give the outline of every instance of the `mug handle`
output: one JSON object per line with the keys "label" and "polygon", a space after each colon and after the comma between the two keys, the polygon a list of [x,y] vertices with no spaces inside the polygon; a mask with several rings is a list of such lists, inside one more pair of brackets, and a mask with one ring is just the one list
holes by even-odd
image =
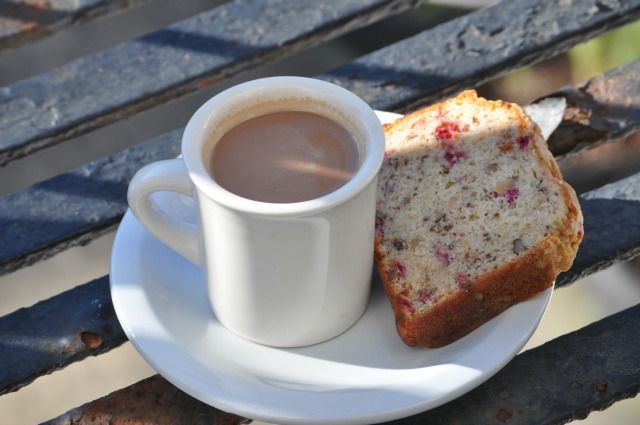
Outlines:
{"label": "mug handle", "polygon": [[175,212],[172,214],[165,210],[153,197],[154,193],[164,191],[175,192],[193,198],[193,185],[189,178],[188,172],[181,158],[155,162],[145,166],[136,173],[130,182],[127,195],[130,208],[138,220],[157,238],[194,264],[199,266],[201,262],[199,246],[198,226],[179,218]]}

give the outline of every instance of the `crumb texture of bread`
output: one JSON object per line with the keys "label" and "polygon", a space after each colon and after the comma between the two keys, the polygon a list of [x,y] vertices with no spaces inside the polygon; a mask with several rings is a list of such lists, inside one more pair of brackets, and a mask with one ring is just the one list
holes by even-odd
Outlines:
{"label": "crumb texture of bread", "polygon": [[458,339],[516,303],[522,301],[551,286],[557,274],[570,268],[583,234],[582,217],[575,192],[565,183],[540,131],[519,106],[501,101],[489,101],[478,97],[474,91],[465,91],[456,97],[410,114],[385,127],[386,154],[378,179],[376,223],[376,263],[395,314],[399,335],[409,345],[442,346]]}

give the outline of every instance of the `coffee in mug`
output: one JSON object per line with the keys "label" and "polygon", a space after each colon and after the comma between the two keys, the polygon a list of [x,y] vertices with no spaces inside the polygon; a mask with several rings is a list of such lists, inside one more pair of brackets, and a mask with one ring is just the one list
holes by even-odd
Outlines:
{"label": "coffee in mug", "polygon": [[215,143],[209,163],[208,171],[214,180],[225,189],[244,198],[268,203],[285,203],[300,202],[318,198],[336,190],[350,180],[358,167],[358,150],[354,138],[343,126],[332,120],[316,113],[304,111],[279,111],[251,118],[237,125],[228,131]]}
{"label": "coffee in mug", "polygon": [[[182,138],[181,157],[149,164],[137,172],[129,185],[128,198],[132,211],[152,234],[202,269],[212,311],[211,324],[219,323],[239,336],[261,344],[283,347],[293,347],[319,343],[342,333],[356,322],[367,306],[372,274],[377,174],[384,157],[384,136],[381,125],[373,110],[354,94],[327,82],[299,77],[272,77],[244,83],[217,94],[198,109],[188,122]],[[176,198],[170,208],[158,202],[157,191]],[[191,204],[177,201],[184,196],[194,199]],[[197,223],[184,218],[196,215]]]}

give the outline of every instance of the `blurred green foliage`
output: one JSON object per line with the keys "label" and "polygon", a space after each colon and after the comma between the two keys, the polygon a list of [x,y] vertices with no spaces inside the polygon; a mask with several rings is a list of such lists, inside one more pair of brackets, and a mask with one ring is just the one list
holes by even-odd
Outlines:
{"label": "blurred green foliage", "polygon": [[636,60],[640,58],[640,20],[631,24],[621,27],[593,40],[586,42],[575,47],[569,51],[572,74],[572,83],[582,82],[611,68]]}
{"label": "blurred green foliage", "polygon": [[640,59],[640,20],[631,24],[616,29],[599,37],[575,46],[566,53],[526,68],[512,72],[479,88],[480,93],[484,96],[491,98],[497,98],[522,104],[528,103],[565,85],[573,85],[583,82],[608,70],[636,60]]}

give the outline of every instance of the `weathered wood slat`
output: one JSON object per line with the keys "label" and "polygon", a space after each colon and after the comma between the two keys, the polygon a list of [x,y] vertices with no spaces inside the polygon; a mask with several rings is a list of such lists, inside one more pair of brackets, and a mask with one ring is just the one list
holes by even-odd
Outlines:
{"label": "weathered wood slat", "polygon": [[118,425],[122,424],[169,425],[237,425],[250,422],[240,417],[218,410],[191,397],[176,388],[157,374],[104,397],[86,404],[44,423],[43,425],[98,425],[109,424]]}
{"label": "weathered wood slat", "polygon": [[558,277],[556,285],[563,286],[587,275],[610,266],[614,263],[629,260],[640,254],[640,172],[627,178],[580,195],[579,199],[584,218],[584,239],[580,247],[572,268]]}
{"label": "weathered wood slat", "polygon": [[23,43],[41,38],[66,27],[111,13],[124,11],[128,8],[148,0],[49,0],[45,2],[38,0],[7,0],[0,2],[0,50],[17,46]]}
{"label": "weathered wood slat", "polygon": [[108,276],[96,280],[62,293],[28,308],[23,308],[0,318],[0,356],[2,367],[0,367],[0,394],[16,390],[32,381],[36,378],[91,355],[95,355],[111,349],[125,342],[126,338],[114,313],[109,290]]}
{"label": "weathered wood slat", "polygon": [[549,140],[550,149],[558,156],[569,153],[574,154],[582,150],[613,139],[621,139],[640,128],[640,59],[615,69],[593,79],[583,85],[574,87],[566,87],[546,97],[565,97],[567,105],[562,122]]}
{"label": "weathered wood slat", "polygon": [[[520,354],[503,369],[484,384],[467,394],[443,406],[419,415],[392,422],[398,424],[441,424],[476,425],[506,423],[513,425],[535,424],[540,425],[563,424],[570,420],[585,418],[591,411],[604,409],[616,401],[636,395],[640,389],[640,351],[636,349],[640,343],[640,304],[574,332],[564,335],[541,346]],[[146,380],[75,409],[47,423],[47,425],[78,424],[99,425],[109,413],[115,421],[125,415],[148,415],[153,412],[162,418],[153,424],[178,423],[209,423],[200,421],[190,422],[181,416],[197,412],[214,415],[220,412],[189,397],[157,375]],[[161,396],[158,405],[150,405],[152,398]],[[141,421],[149,416],[132,416]],[[229,421],[241,419],[229,414]],[[165,415],[172,420],[165,421]]]}
{"label": "weathered wood slat", "polygon": [[640,0],[584,0],[562,1],[528,0],[504,0],[496,5],[468,14],[363,57],[321,77],[359,94],[375,108],[400,111],[414,110],[418,105],[432,102],[462,89],[476,85],[520,67],[533,64],[562,52],[574,45],[624,23],[633,21],[640,16]]}
{"label": "weathered wood slat", "polygon": [[[118,222],[126,209],[126,188],[130,179],[137,169],[147,163],[176,156],[179,150],[178,143],[182,130],[178,129],[150,142],[134,147],[20,191],[0,198],[0,275],[7,273],[45,258],[69,247],[87,242],[112,229]],[[602,101],[600,107],[592,109],[591,122],[598,122],[599,110],[614,110],[629,99],[640,99],[640,92],[635,85],[625,90],[609,90],[610,95]],[[615,80],[638,80],[638,67],[637,62],[609,72],[604,75],[612,75]],[[634,128],[638,120],[638,101],[635,105],[624,110],[628,117],[617,121]],[[603,140],[610,139],[613,134],[619,134],[622,125],[612,125],[596,134]],[[587,83],[585,87],[607,85],[612,88],[615,84],[605,83],[607,78],[597,77],[591,81],[599,83]],[[552,143],[554,153],[566,153],[564,149],[560,150]]]}
{"label": "weathered wood slat", "polygon": [[177,156],[179,152],[180,129],[145,144],[139,145],[35,185],[25,190],[0,197],[0,276],[48,257],[66,248],[86,243],[114,228],[127,208],[126,194],[128,184],[134,173],[144,164]]}
{"label": "weathered wood slat", "polygon": [[444,425],[492,425],[504,423],[511,425],[554,425],[585,417],[594,410],[603,410],[616,401],[635,396],[640,391],[640,352],[637,348],[640,343],[640,304],[578,330],[562,336],[541,346],[518,355],[515,359],[488,381],[468,394],[441,407],[394,423],[406,425],[415,424]]}
{"label": "weathered wood slat", "polygon": [[[126,338],[115,317],[108,291],[108,278],[104,277],[42,302],[29,309],[24,309],[0,319],[0,357],[11,366],[0,370],[0,394],[19,388],[37,377],[85,357],[119,346]],[[640,253],[640,172],[632,177],[581,195],[580,200],[585,219],[585,237],[571,270],[561,275],[556,282],[558,288],[618,261],[623,261]],[[99,347],[84,346],[77,341],[83,331],[93,332],[95,340],[102,341]],[[71,342],[75,343],[69,351],[61,349]],[[57,336],[55,345],[48,337],[53,334]],[[40,344],[38,349],[34,350],[35,343]]]}
{"label": "weathered wood slat", "polygon": [[39,149],[92,130],[163,102],[214,83],[239,72],[281,57],[414,6],[418,0],[324,0],[316,2],[302,2],[294,0],[267,0],[259,2],[236,0],[138,39],[71,62],[50,72],[18,82],[0,90],[0,165]]}

